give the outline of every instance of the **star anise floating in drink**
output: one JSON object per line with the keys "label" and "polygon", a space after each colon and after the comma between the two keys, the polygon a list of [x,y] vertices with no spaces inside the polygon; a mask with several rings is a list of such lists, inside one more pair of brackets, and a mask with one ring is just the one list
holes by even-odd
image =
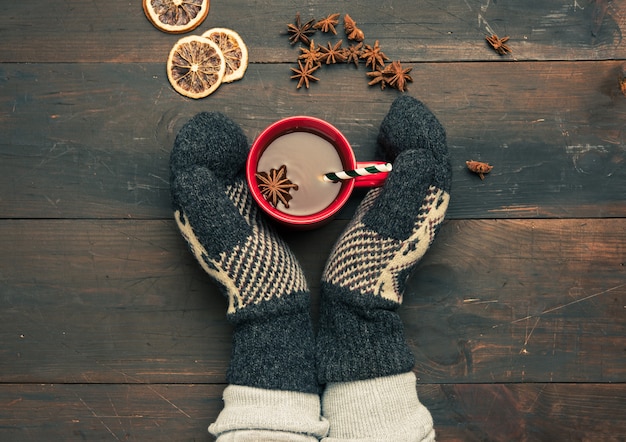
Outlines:
{"label": "star anise floating in drink", "polygon": [[342,47],[343,40],[334,39],[323,44],[316,44],[310,36],[317,31],[328,34],[337,35],[337,26],[340,20],[340,13],[333,13],[318,21],[313,19],[303,24],[300,14],[296,13],[295,24],[288,24],[288,31],[292,45],[300,42],[306,46],[299,48],[301,52],[297,60],[298,66],[291,68],[293,74],[290,79],[298,80],[296,88],[300,89],[304,85],[308,90],[311,82],[320,80],[312,74],[323,65],[332,65],[342,63],[354,64],[358,69],[361,59],[371,71],[366,74],[370,79],[368,85],[379,84],[383,90],[387,86],[405,92],[408,83],[413,81],[409,73],[413,68],[404,68],[398,60],[388,64],[389,58],[383,53],[378,40],[372,45],[363,43],[365,37],[363,31],[357,27],[356,23],[348,14],[344,15],[343,23],[346,37],[350,42],[348,47]]}
{"label": "star anise floating in drink", "polygon": [[287,169],[286,165],[282,165],[277,169],[272,169],[268,172],[260,172],[256,173],[257,185],[262,195],[270,204],[276,208],[278,208],[279,202],[283,204],[285,208],[289,208],[289,201],[294,198],[290,193],[291,190],[298,191],[298,185],[291,182],[287,176]]}

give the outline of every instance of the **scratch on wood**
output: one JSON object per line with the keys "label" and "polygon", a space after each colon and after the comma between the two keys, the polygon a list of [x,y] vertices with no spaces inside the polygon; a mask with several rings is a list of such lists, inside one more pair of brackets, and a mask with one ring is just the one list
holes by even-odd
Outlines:
{"label": "scratch on wood", "polygon": [[542,317],[537,317],[537,319],[535,323],[531,329],[529,333],[528,330],[528,321],[526,325],[525,339],[521,351],[520,349],[520,354],[528,354],[527,348],[526,348],[534,331],[536,328],[541,318]]}
{"label": "scratch on wood", "polygon": [[544,391],[547,387],[547,385],[543,385],[541,389],[538,392],[536,397],[532,403],[524,412],[529,413],[533,412],[537,403],[542,395]]}
{"label": "scratch on wood", "polygon": [[18,398],[11,401],[5,406],[10,407],[22,401],[24,399],[20,398]]}
{"label": "scratch on wood", "polygon": [[496,300],[482,300],[478,298],[468,298],[463,300],[463,302],[467,304],[480,304],[497,303],[500,301]]}
{"label": "scratch on wood", "polygon": [[[607,289],[575,300],[558,306],[547,309],[542,312],[538,314],[533,315],[529,315],[512,321],[506,324],[515,324],[527,320],[534,318],[539,318],[545,315],[568,307],[614,291],[624,287],[626,287],[626,283],[625,283]],[[491,327],[493,328],[497,328],[504,324],[498,324]]]}
{"label": "scratch on wood", "polygon": [[120,424],[120,428],[122,426],[122,422],[120,418],[121,417],[110,395],[107,392],[107,397],[114,413],[114,416],[118,418],[118,423]]}
{"label": "scratch on wood", "polygon": [[478,27],[480,28],[483,23],[485,25],[485,29],[489,35],[493,35],[496,34],[487,21],[482,15],[482,14],[479,13],[478,16]]}
{"label": "scratch on wood", "polygon": [[169,181],[157,175],[150,173],[149,176],[154,178],[168,185],[169,187]]}
{"label": "scratch on wood", "polygon": [[170,405],[175,409],[188,418],[191,419],[191,416],[163,395],[157,391],[151,386],[145,382],[140,379],[133,376],[129,375],[123,371],[117,370],[105,364],[97,363],[103,366],[116,373],[120,374],[126,378],[138,383],[144,385],[151,391],[159,397]]}
{"label": "scratch on wood", "polygon": [[600,31],[608,6],[609,0],[596,0],[595,3],[596,3],[593,11],[592,20],[593,25],[591,33],[593,37],[597,37]]}
{"label": "scratch on wood", "polygon": [[82,398],[77,396],[79,400],[84,406],[102,425],[117,441],[120,441],[119,437],[112,431],[110,427],[106,425],[106,424],[95,411],[94,409],[87,405],[87,404]]}
{"label": "scratch on wood", "polygon": [[150,390],[158,396],[163,400],[169,404],[178,411],[185,416],[191,420],[191,416],[164,396],[158,392],[153,388],[151,386],[147,385],[148,389]]}
{"label": "scratch on wood", "polygon": [[506,213],[519,212],[528,212],[537,215],[539,214],[539,206],[506,206],[499,209],[490,209],[489,212],[496,212],[494,213],[502,212]]}

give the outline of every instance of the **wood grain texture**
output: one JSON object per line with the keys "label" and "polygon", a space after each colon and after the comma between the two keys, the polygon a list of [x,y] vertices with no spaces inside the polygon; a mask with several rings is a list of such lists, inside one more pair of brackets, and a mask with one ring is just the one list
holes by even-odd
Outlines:
{"label": "wood grain texture", "polygon": [[[206,429],[216,418],[222,408],[221,395],[224,386],[200,384],[156,384],[132,385],[72,384],[18,385],[0,384],[0,431],[5,439],[14,442],[37,440],[139,440],[207,441],[212,440]],[[498,384],[418,384],[419,398],[432,410],[438,441],[512,441],[575,440],[618,441],[626,438],[626,421],[621,408],[626,398],[626,387],[622,384],[556,384]]]}
{"label": "wood grain texture", "polygon": [[[4,382],[97,382],[101,383],[200,382],[223,382],[230,351],[230,328],[225,319],[226,304],[221,294],[192,258],[172,221],[133,221],[18,220],[0,222],[0,249],[14,251],[1,257],[0,337],[4,345],[0,368]],[[626,301],[626,223],[623,219],[575,220],[467,220],[447,222],[430,251],[411,278],[401,312],[408,339],[417,357],[416,373],[422,382],[620,382],[626,375],[623,337],[626,332],[623,318]],[[345,223],[337,220],[325,229],[286,237],[306,270],[312,291],[315,316],[322,267],[334,241]]]}
{"label": "wood grain texture", "polygon": [[606,380],[618,382],[626,376],[624,340],[626,329],[623,320],[626,301],[626,226],[623,219],[608,220],[509,220],[449,222],[411,280],[401,312],[410,339],[418,356],[417,374],[429,382],[446,379],[471,380],[478,382],[554,382]]}
{"label": "wood grain texture", "polygon": [[[289,78],[288,65],[255,65],[241,82],[225,85],[207,100],[191,101],[172,91],[159,64],[0,65],[5,92],[0,97],[0,132],[6,134],[0,145],[0,198],[3,218],[170,218],[168,157],[178,129],[197,112],[208,110],[222,111],[241,125],[251,142],[269,123],[289,115],[306,114],[323,118],[335,125],[347,136],[360,160],[374,159],[379,125],[397,94],[393,91],[368,87],[362,71],[343,66],[320,73],[322,81],[307,91],[297,90]],[[626,215],[626,201],[621,197],[626,186],[626,98],[619,92],[617,78],[622,63],[614,62],[559,63],[557,71],[551,63],[442,63],[414,65],[414,81],[408,93],[424,101],[433,110],[447,129],[454,170],[453,190],[449,218],[613,217]],[[472,159],[489,162],[495,167],[484,182],[466,169],[465,161]],[[343,212],[342,218],[352,217],[352,209]]]}
{"label": "wood grain texture", "polygon": [[[626,0],[450,0],[395,0],[348,2],[212,1],[208,18],[193,34],[218,26],[239,31],[249,48],[250,63],[244,78],[197,102],[174,93],[164,72],[167,55],[180,36],[161,33],[146,20],[139,1],[27,0],[4,3],[0,32],[0,394],[0,440],[212,440],[206,429],[221,409],[231,334],[224,297],[192,258],[173,221],[170,204],[168,159],[177,131],[199,111],[221,111],[239,123],[251,142],[272,121],[297,114],[313,115],[335,124],[349,139],[360,161],[375,157],[378,127],[398,91],[368,86],[365,66],[335,65],[319,70],[320,82],[300,91],[289,77],[300,49],[289,44],[285,31],[299,11],[305,19],[348,12],[365,32],[367,44],[377,40],[389,58],[413,69],[408,94],[423,100],[446,127],[454,171],[451,206],[439,236],[410,279],[401,312],[408,342],[415,354],[419,396],[434,416],[438,438],[443,441],[626,441],[626,320],[626,99],[617,82],[626,63]],[[327,255],[364,193],[359,190],[333,223],[312,232],[281,232],[301,262],[311,286],[313,318],[318,316],[319,282]],[[485,43],[485,35],[510,36],[511,55],[499,56]],[[465,168],[465,160],[487,161],[495,167],[483,182]],[[336,38],[319,33],[314,38],[320,45]]]}
{"label": "wood grain texture", "polygon": [[[300,12],[304,19],[321,18],[333,12],[348,13],[355,19],[370,43],[378,41],[392,59],[414,62],[425,61],[458,61],[497,60],[501,58],[487,46],[484,37],[493,33],[511,36],[512,58],[518,60],[593,60],[626,58],[626,50],[621,43],[626,30],[626,8],[622,1],[615,0],[598,10],[595,0],[560,1],[470,0],[457,0],[441,3],[429,1],[399,0],[353,5],[342,5],[326,0],[307,5],[274,0],[263,1],[261,9],[244,0],[234,0],[226,2],[213,2],[206,20],[194,33],[200,34],[211,27],[229,27],[240,33],[250,50],[250,61],[254,63],[292,62],[293,51],[286,36],[287,24],[293,23],[296,12]],[[6,12],[0,35],[3,46],[0,62],[163,62],[179,36],[162,33],[152,26],[145,17],[139,1],[111,0],[105,6],[74,0],[52,0],[45,2],[19,2]],[[326,41],[328,37],[318,32],[318,42]]]}

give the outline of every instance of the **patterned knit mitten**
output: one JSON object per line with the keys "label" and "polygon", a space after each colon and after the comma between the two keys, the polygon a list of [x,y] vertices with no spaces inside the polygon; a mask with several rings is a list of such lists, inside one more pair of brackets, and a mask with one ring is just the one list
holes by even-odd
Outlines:
{"label": "patterned knit mitten", "polygon": [[301,268],[290,250],[263,221],[248,191],[243,171],[248,149],[247,139],[238,125],[220,113],[200,113],[186,123],[177,135],[170,158],[171,188],[176,221],[183,236],[202,267],[221,287],[228,298],[228,319],[234,326],[232,356],[227,376],[230,384],[270,389],[318,393],[318,388],[315,377],[314,342],[309,312],[309,291]]}
{"label": "patterned knit mitten", "polygon": [[408,96],[402,96],[394,101],[380,128],[378,141],[388,160],[393,162],[393,169],[383,187],[369,191],[359,207],[355,216],[340,237],[330,256],[323,273],[319,331],[317,342],[318,379],[321,383],[354,381],[405,373],[412,369],[415,360],[404,338],[402,322],[396,311],[401,303],[406,280],[415,266],[427,251],[447,210],[451,180],[451,170],[444,129],[436,118],[420,101]]}

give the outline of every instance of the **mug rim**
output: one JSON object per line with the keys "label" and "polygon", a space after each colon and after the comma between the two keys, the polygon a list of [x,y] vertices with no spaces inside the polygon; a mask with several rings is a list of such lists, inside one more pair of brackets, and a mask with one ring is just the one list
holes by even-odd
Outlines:
{"label": "mug rim", "polygon": [[271,124],[263,130],[253,142],[246,161],[246,179],[251,195],[261,209],[273,219],[283,224],[300,227],[313,227],[333,217],[347,202],[355,186],[354,180],[349,180],[342,182],[340,191],[332,203],[320,211],[307,215],[294,215],[283,212],[272,206],[262,195],[256,183],[256,165],[265,148],[278,137],[289,133],[301,131],[313,133],[324,138],[332,144],[337,150],[342,162],[347,169],[354,168],[356,164],[356,159],[353,150],[345,136],[331,123],[316,117],[298,115],[280,119]]}

